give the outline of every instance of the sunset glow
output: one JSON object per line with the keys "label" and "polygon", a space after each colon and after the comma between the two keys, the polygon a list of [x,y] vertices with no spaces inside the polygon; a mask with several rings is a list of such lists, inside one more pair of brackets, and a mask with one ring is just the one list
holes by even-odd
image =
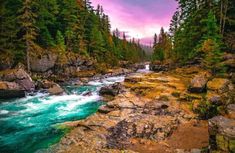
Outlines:
{"label": "sunset glow", "polygon": [[152,41],[153,33],[159,33],[161,27],[167,30],[169,26],[171,18],[177,7],[177,2],[174,0],[92,0],[92,3],[95,8],[99,4],[103,6],[106,14],[109,15],[112,27],[112,29],[118,28],[119,30],[127,32],[128,36],[137,38],[141,39],[141,43],[148,44]]}

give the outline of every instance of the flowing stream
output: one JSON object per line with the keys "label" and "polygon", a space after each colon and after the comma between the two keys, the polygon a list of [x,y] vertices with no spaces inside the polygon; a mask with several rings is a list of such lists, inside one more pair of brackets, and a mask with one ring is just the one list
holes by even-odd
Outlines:
{"label": "flowing stream", "polygon": [[[62,129],[58,128],[58,124],[63,122],[83,119],[87,117],[96,112],[100,105],[102,105],[101,97],[98,95],[99,89],[103,86],[115,83],[116,82],[121,82],[124,80],[124,76],[120,76],[118,77],[112,77],[101,80],[94,81],[90,82],[85,86],[68,86],[64,87],[67,92],[67,94],[59,96],[50,96],[46,93],[38,93],[33,96],[28,96],[25,98],[8,101],[4,101],[0,100],[0,128],[1,126],[0,135],[0,153],[28,153],[35,152],[40,149],[47,148],[51,145],[59,141],[66,131]],[[88,92],[92,94],[84,94]]]}

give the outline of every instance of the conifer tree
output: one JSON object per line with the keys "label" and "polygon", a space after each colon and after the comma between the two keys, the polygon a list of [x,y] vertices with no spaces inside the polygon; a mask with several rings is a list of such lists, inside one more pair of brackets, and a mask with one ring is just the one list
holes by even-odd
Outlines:
{"label": "conifer tree", "polygon": [[200,50],[204,55],[204,63],[207,68],[211,69],[213,73],[220,69],[218,64],[221,60],[221,46],[222,42],[221,41],[221,37],[219,34],[219,29],[217,26],[217,24],[215,16],[212,11],[209,11],[207,19],[203,22],[206,22],[206,33],[203,37]]}
{"label": "conifer tree", "polygon": [[27,69],[30,73],[30,57],[33,51],[34,45],[35,47],[35,42],[37,34],[37,29],[35,25],[36,21],[36,17],[37,17],[36,13],[33,12],[33,5],[35,4],[33,0],[24,0],[23,3],[23,5],[20,11],[21,13],[20,17],[19,18],[21,26],[21,28],[24,34],[23,35],[23,40],[25,41],[27,64]]}

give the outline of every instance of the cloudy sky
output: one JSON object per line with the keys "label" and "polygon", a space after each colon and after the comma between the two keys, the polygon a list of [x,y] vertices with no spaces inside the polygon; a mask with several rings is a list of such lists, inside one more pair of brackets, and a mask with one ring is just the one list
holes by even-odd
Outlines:
{"label": "cloudy sky", "polygon": [[105,13],[109,16],[111,21],[112,29],[118,28],[121,31],[125,31],[129,36],[141,39],[141,42],[145,44],[149,44],[152,40],[154,33],[159,33],[161,27],[164,27],[167,31],[171,18],[175,11],[177,7],[177,3],[173,0],[91,0],[92,4],[96,7],[100,3],[104,8]]}

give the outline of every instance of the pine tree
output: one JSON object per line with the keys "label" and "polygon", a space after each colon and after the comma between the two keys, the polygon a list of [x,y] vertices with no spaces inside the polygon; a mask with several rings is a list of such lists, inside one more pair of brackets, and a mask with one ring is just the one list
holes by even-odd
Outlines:
{"label": "pine tree", "polygon": [[65,53],[66,48],[65,43],[64,37],[61,32],[61,31],[58,30],[57,32],[56,39],[56,44],[58,47],[61,54]]}
{"label": "pine tree", "polygon": [[29,73],[30,71],[30,57],[33,51],[34,45],[35,47],[35,42],[37,34],[37,29],[35,25],[36,21],[36,19],[37,15],[33,12],[33,5],[35,4],[33,0],[24,0],[23,3],[22,9],[20,10],[21,14],[19,18],[20,20],[21,28],[24,33],[23,35],[23,39],[25,42],[27,58],[27,69]]}
{"label": "pine tree", "polygon": [[158,43],[157,34],[155,32],[154,39],[153,47],[155,47],[157,44]]}
{"label": "pine tree", "polygon": [[217,22],[215,16],[212,11],[210,11],[206,20],[203,21],[206,22],[207,27],[206,28],[206,33],[203,37],[200,50],[204,55],[204,63],[207,68],[211,69],[213,73],[214,73],[220,69],[221,69],[220,65],[218,65],[221,60],[221,43],[222,45],[221,37],[219,34],[219,29],[217,26]]}

